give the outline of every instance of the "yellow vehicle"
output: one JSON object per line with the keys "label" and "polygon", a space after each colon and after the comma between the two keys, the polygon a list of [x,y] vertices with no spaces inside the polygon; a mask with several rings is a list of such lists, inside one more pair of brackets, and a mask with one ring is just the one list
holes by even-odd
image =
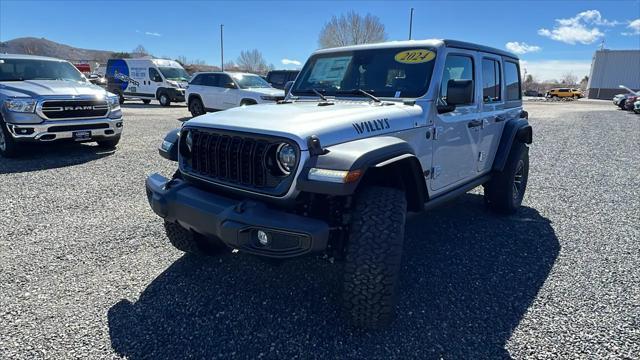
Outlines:
{"label": "yellow vehicle", "polygon": [[582,97],[582,93],[579,89],[571,88],[556,88],[549,90],[546,95],[548,97],[555,97],[564,98],[569,97],[578,98]]}

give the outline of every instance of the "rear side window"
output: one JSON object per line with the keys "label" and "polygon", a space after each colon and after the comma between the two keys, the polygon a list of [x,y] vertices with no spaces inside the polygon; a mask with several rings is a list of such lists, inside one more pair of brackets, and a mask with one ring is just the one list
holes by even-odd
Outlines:
{"label": "rear side window", "polygon": [[[448,55],[446,61],[442,79],[440,92],[442,100],[446,101],[447,93],[447,85],[449,80],[474,80],[474,67],[473,60],[471,57],[463,55]],[[397,73],[398,76],[405,75]],[[471,103],[474,103],[473,97]]]}
{"label": "rear side window", "polygon": [[483,83],[483,101],[486,103],[494,102],[498,102],[502,99],[500,97],[501,91],[501,82],[500,65],[498,61],[490,59],[482,59]]}
{"label": "rear side window", "polygon": [[208,86],[218,86],[217,82],[218,75],[214,74],[207,74],[205,75],[204,75],[201,81],[201,85]]}
{"label": "rear side window", "polygon": [[521,86],[520,81],[519,68],[518,64],[510,61],[505,61],[504,64],[505,79],[506,93],[506,101],[517,100],[521,99]]}

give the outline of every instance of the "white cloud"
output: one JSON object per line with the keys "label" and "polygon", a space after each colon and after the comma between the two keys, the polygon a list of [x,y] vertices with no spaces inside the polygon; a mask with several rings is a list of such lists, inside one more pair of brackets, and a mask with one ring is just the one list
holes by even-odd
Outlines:
{"label": "white cloud", "polygon": [[145,31],[145,35],[147,35],[157,37],[161,37],[162,35],[162,34],[155,32],[151,32],[147,31],[146,33]]}
{"label": "white cloud", "polygon": [[631,31],[626,32],[622,32],[621,34],[627,36],[640,35],[640,18],[638,18],[628,23],[627,28],[631,30]]}
{"label": "white cloud", "polygon": [[537,52],[541,50],[541,47],[534,45],[529,45],[523,42],[522,43],[515,41],[517,42],[510,42],[506,43],[505,47],[510,51],[517,54],[524,54],[530,52]]}
{"label": "white cloud", "polygon": [[577,14],[573,18],[561,19],[556,19],[556,24],[553,29],[542,28],[537,31],[539,35],[551,38],[551,39],[573,45],[577,43],[586,44],[591,44],[605,35],[595,26],[614,26],[621,23],[617,21],[611,21],[603,18],[598,10],[588,10]]}
{"label": "white cloud", "polygon": [[293,60],[285,58],[281,60],[281,63],[284,65],[292,65],[301,66],[302,64],[301,62],[297,60]]}
{"label": "white cloud", "polygon": [[526,69],[527,73],[532,75],[537,81],[556,80],[560,80],[566,73],[571,73],[580,79],[589,74],[591,65],[591,61],[575,60],[543,60],[531,61],[521,60],[521,69]]}

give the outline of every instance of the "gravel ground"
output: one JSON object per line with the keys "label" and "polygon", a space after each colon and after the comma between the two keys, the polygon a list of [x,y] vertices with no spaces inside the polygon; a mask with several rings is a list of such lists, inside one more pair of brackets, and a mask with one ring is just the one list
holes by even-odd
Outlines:
{"label": "gravel ground", "polygon": [[240,359],[273,358],[421,358],[638,358],[640,353],[640,151],[640,116],[617,110],[608,102],[582,100],[569,103],[527,103],[534,131],[529,186],[522,210],[511,217],[498,217],[485,210],[479,188],[443,208],[409,217],[404,260],[398,318],[388,330],[362,333],[345,326],[338,312],[340,265],[315,257],[274,264],[239,253],[204,259],[183,255],[168,244],[160,221],[148,207],[143,189],[145,176],[153,172],[171,175],[174,165],[156,155],[160,138],[189,114],[185,107],[127,105],[125,135],[117,152],[105,154],[92,145],[37,147],[18,160],[0,159],[0,359],[77,358],[236,358]]}

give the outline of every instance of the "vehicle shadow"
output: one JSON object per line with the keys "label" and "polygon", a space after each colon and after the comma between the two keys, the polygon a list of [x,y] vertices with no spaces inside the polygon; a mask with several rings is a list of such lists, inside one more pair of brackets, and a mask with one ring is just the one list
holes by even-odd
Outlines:
{"label": "vehicle shadow", "polygon": [[20,173],[59,168],[81,164],[96,160],[113,154],[114,150],[106,150],[93,145],[87,144],[66,143],[33,144],[22,148],[19,157],[10,159],[0,157],[0,174]]}
{"label": "vehicle shadow", "polygon": [[[141,102],[132,102],[136,100],[131,100],[120,105],[123,108],[161,108],[162,106],[157,101],[153,101],[149,104],[145,104]],[[173,103],[167,108],[187,108],[186,104],[182,103]]]}
{"label": "vehicle shadow", "polygon": [[340,316],[339,303],[341,265],[315,257],[288,261],[275,266],[248,255],[231,254],[215,258],[181,257],[144,289],[137,301],[121,300],[110,308],[107,314],[112,347],[120,355],[131,359],[220,358],[476,358],[510,358],[505,345],[546,279],[558,255],[559,244],[550,222],[532,208],[523,207],[517,214],[507,217],[498,217],[485,210],[481,195],[466,194],[447,206],[434,211],[412,216],[408,219],[397,318],[389,328],[379,331],[365,332],[350,328]]}

